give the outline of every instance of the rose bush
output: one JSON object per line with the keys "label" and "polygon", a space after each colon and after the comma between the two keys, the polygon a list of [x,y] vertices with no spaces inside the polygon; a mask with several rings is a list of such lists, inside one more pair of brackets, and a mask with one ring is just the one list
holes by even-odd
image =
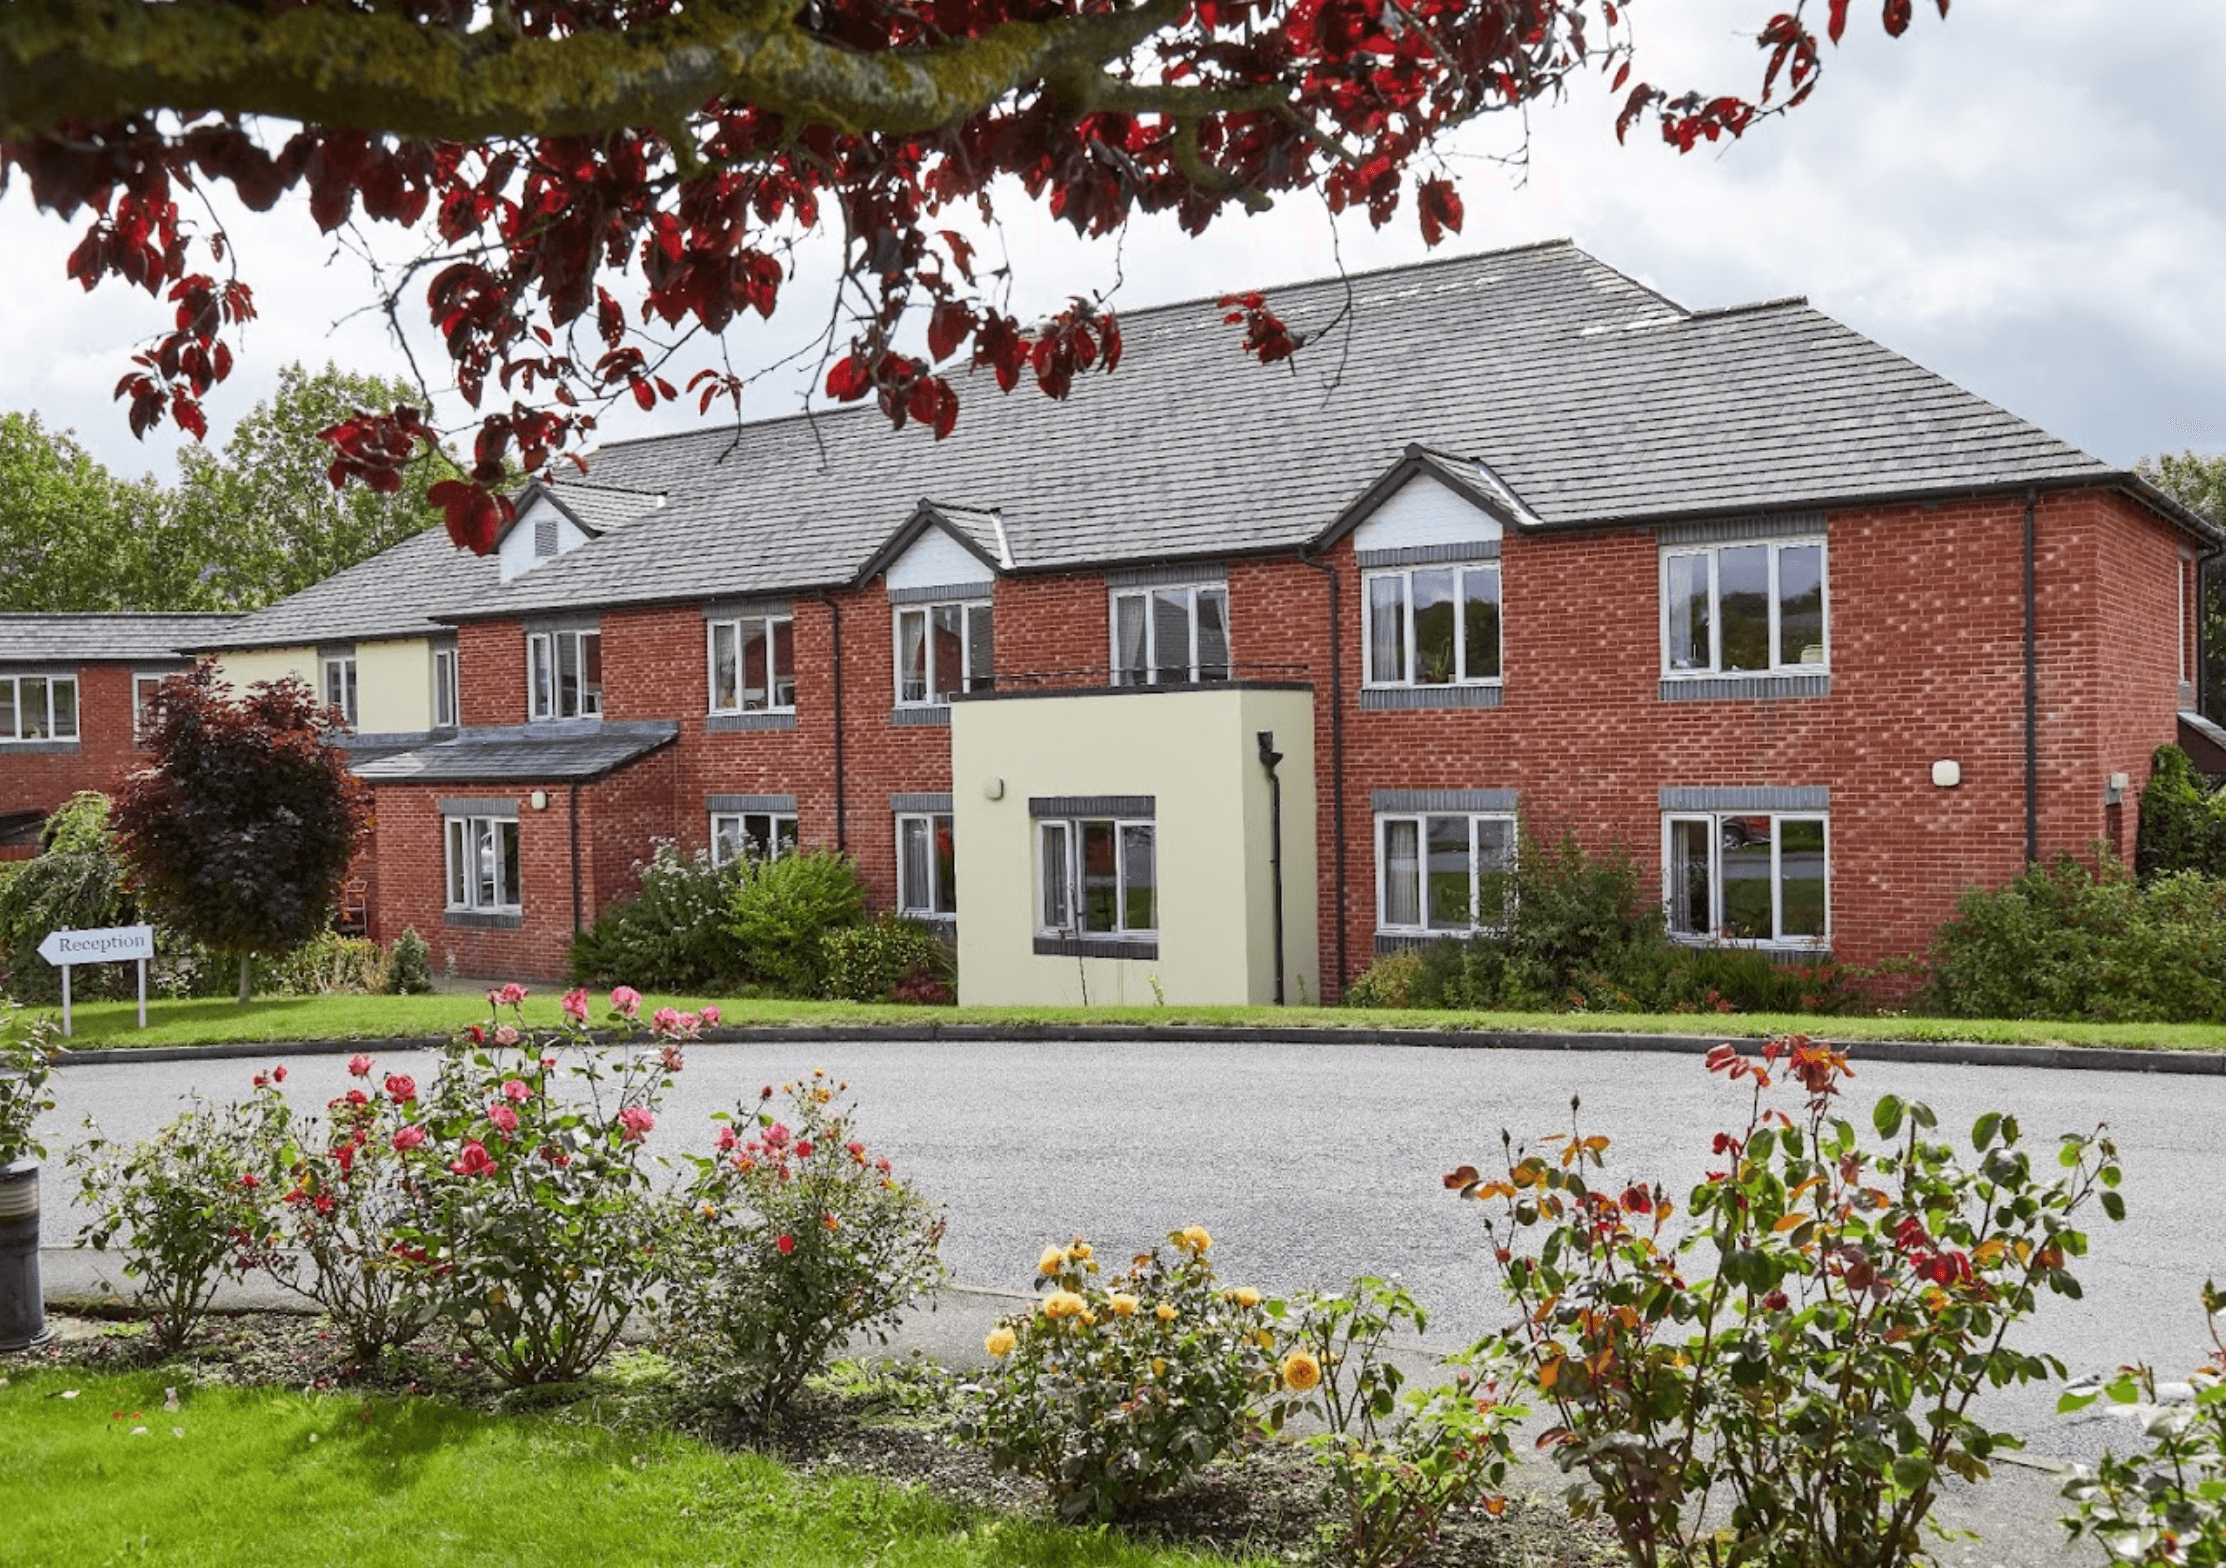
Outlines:
{"label": "rose bush", "polygon": [[904,1313],[939,1284],[945,1273],[938,1251],[945,1223],[930,1203],[858,1137],[848,1087],[816,1069],[809,1077],[782,1085],[779,1109],[771,1085],[762,1090],[755,1106],[720,1114],[715,1152],[691,1157],[696,1177],[674,1196],[670,1281],[663,1309],[666,1349],[705,1385],[765,1422],[783,1413],[808,1376],[857,1332],[871,1332],[884,1342]]}
{"label": "rose bush", "polygon": [[1212,1241],[1205,1229],[1191,1225],[1136,1259],[1109,1287],[1099,1282],[1099,1266],[1086,1240],[1047,1249],[1039,1263],[1036,1288],[1046,1293],[1036,1311],[1002,1318],[985,1345],[998,1362],[958,1420],[961,1434],[985,1448],[994,1464],[1033,1476],[1047,1485],[1063,1517],[1108,1520],[1173,1489],[1258,1429],[1252,1406],[1276,1379],[1268,1303],[1255,1290],[1220,1288],[1207,1255]]}

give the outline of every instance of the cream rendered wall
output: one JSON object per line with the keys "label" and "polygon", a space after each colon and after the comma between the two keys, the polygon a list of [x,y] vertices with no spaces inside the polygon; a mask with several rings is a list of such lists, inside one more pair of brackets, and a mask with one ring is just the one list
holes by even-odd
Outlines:
{"label": "cream rendered wall", "polygon": [[357,731],[366,734],[420,733],[432,728],[431,645],[425,638],[356,643],[358,708]]}
{"label": "cream rendered wall", "polygon": [[289,677],[299,680],[321,699],[321,683],[317,647],[266,648],[223,652],[217,656],[219,678],[230,685],[235,694],[244,695],[250,686],[260,681],[278,682]]}
{"label": "cream rendered wall", "polygon": [[[1286,999],[1319,995],[1311,691],[1223,685],[1198,688],[1141,688],[956,702],[952,717],[954,831],[960,868],[959,965],[962,1000],[971,1004],[1151,1003],[1154,978],[1170,1004],[1265,1003],[1273,1000],[1274,964],[1270,791],[1254,735],[1271,729],[1282,754]],[[1135,960],[1036,955],[1035,830],[1028,806],[1031,795],[1153,795],[1159,907],[1157,957]],[[985,784],[1000,781],[1001,798],[989,800]]]}

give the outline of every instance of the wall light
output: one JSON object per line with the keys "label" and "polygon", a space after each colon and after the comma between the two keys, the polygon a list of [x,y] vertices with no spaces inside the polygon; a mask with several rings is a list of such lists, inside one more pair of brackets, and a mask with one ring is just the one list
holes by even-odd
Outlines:
{"label": "wall light", "polygon": [[542,811],[547,809],[549,797],[545,790],[536,789],[529,795],[529,801],[532,809],[536,811]]}
{"label": "wall light", "polygon": [[985,799],[992,801],[1002,800],[1005,787],[1003,779],[999,777],[991,777],[984,780],[982,787],[982,794]]}
{"label": "wall light", "polygon": [[1961,778],[1961,770],[1959,761],[1944,758],[1933,763],[1931,770],[1931,780],[1934,785],[1941,788],[1953,788],[1959,785]]}

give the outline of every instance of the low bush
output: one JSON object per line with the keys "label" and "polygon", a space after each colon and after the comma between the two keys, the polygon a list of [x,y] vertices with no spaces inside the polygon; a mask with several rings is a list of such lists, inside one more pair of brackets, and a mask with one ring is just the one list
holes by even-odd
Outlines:
{"label": "low bush", "polygon": [[253,986],[258,993],[296,996],[381,994],[389,990],[388,955],[375,941],[324,930],[291,952],[273,956],[258,955],[253,962]]}
{"label": "low bush", "polygon": [[959,1421],[961,1433],[986,1449],[994,1465],[1033,1476],[1048,1488],[1062,1517],[1110,1520],[1182,1484],[1255,1429],[1254,1403],[1276,1380],[1265,1303],[1257,1290],[1221,1288],[1207,1257],[1211,1237],[1195,1225],[1170,1236],[1168,1244],[1141,1255],[1108,1288],[1087,1241],[1046,1249],[1035,1286],[1046,1293],[1035,1311],[1001,1318],[985,1347],[997,1361],[984,1388]]}
{"label": "low bush", "polygon": [[824,995],[828,978],[827,934],[862,923],[868,885],[849,857],[822,847],[768,861],[750,861],[729,896],[726,929],[739,944],[745,976],[786,996],[809,998]]}
{"label": "low bush", "polygon": [[1959,899],[1955,915],[1936,932],[1931,981],[1919,1000],[1927,1010],[1943,1016],[2076,1019],[2106,1022],[2214,1022],[2226,1020],[2226,883],[2189,872],[2164,873],[2143,885],[2106,857],[2096,871],[2066,855],[1991,892],[1975,889]]}
{"label": "low bush", "polygon": [[2226,795],[2219,794],[2195,768],[2189,756],[2178,746],[2167,744],[2154,753],[2150,778],[2140,798],[2134,871],[2143,882],[2178,872],[2195,872],[2210,877],[2226,877]]}
{"label": "low bush", "polygon": [[926,923],[886,912],[866,924],[829,931],[823,942],[827,967],[826,994],[833,999],[867,1003],[897,1000],[940,1004],[955,1000],[951,951],[939,933]]}
{"label": "low bush", "polygon": [[1415,984],[1422,967],[1422,958],[1417,951],[1405,950],[1383,955],[1361,973],[1343,992],[1343,1005],[1359,1008],[1404,1009],[1420,1005],[1413,1000]]}
{"label": "low bush", "polygon": [[[1535,1154],[1504,1137],[1500,1175],[1463,1166],[1445,1184],[1486,1205],[1486,1238],[1516,1320],[1500,1336],[1552,1410],[1544,1442],[1573,1482],[1569,1499],[1580,1517],[1605,1516],[1632,1563],[1806,1568],[1818,1562],[1892,1568],[1924,1560],[1923,1526],[1945,1485],[1980,1480],[2016,1436],[1984,1426],[1971,1412],[1978,1392],[2064,1374],[2055,1359],[2010,1348],[2007,1336],[2033,1314],[2042,1291],[2077,1297],[2073,1261],[2087,1250],[2079,1213],[2092,1203],[2114,1220],[2124,1213],[2115,1147],[2102,1135],[2068,1136],[2041,1155],[2050,1180],[2037,1174],[2014,1117],[1988,1112],[1974,1123],[1967,1157],[1938,1135],[1931,1111],[1886,1095],[1871,1113],[1878,1143],[1859,1137],[1837,1102],[1847,1063],[1839,1053],[1798,1036],[1770,1040],[1755,1061],[1722,1044],[1708,1055],[1708,1069],[1754,1084],[1744,1124],[1713,1138],[1719,1168],[1691,1192],[1685,1221],[1659,1184],[1593,1181],[1609,1143],[1574,1126]],[[1777,1109],[1766,1094],[1783,1077],[1807,1091],[1798,1116]]]}
{"label": "low bush", "polygon": [[434,990],[429,945],[413,926],[406,927],[394,943],[389,956],[387,989],[393,995],[431,994]]}
{"label": "low bush", "polygon": [[743,954],[727,928],[730,903],[748,868],[742,860],[714,867],[707,852],[684,854],[671,842],[659,842],[648,861],[635,863],[640,886],[636,895],[611,902],[593,924],[574,938],[567,966],[571,984],[608,986],[618,982],[677,991],[720,991],[728,988],[743,975]]}
{"label": "low bush", "polygon": [[722,1116],[715,1154],[691,1157],[697,1176],[675,1196],[674,1227],[666,1249],[672,1270],[662,1311],[666,1349],[714,1396],[736,1402],[763,1424],[782,1414],[808,1378],[859,1332],[881,1339],[945,1276],[938,1253],[944,1222],[927,1200],[857,1137],[848,1087],[815,1070],[810,1077],[781,1086],[785,1104],[777,1108],[769,1085],[754,1106]]}

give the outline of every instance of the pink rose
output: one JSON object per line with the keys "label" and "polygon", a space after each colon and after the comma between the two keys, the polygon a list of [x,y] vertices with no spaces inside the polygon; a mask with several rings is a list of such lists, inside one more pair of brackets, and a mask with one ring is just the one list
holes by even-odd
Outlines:
{"label": "pink rose", "polygon": [[415,1125],[405,1125],[397,1130],[392,1139],[392,1146],[398,1152],[405,1152],[420,1147],[426,1140],[426,1132],[422,1127]]}
{"label": "pink rose", "polygon": [[676,1009],[669,1006],[658,1009],[654,1014],[652,1020],[652,1030],[660,1035],[678,1033],[680,1016]]}
{"label": "pink rose", "polygon": [[394,1103],[399,1105],[408,1103],[416,1098],[417,1088],[413,1078],[407,1075],[396,1074],[387,1076],[384,1087],[387,1093]]}
{"label": "pink rose", "polygon": [[641,1141],[655,1126],[653,1114],[645,1107],[625,1107],[619,1114],[618,1119],[625,1141],[632,1142]]}
{"label": "pink rose", "polygon": [[450,1169],[454,1174],[469,1177],[493,1174],[498,1167],[482,1143],[474,1139],[463,1144],[459,1159],[451,1163]]}
{"label": "pink rose", "polygon": [[487,1120],[507,1136],[516,1132],[518,1125],[517,1112],[509,1105],[498,1101],[487,1108]]}
{"label": "pink rose", "polygon": [[641,994],[632,988],[624,986],[620,986],[613,989],[610,995],[611,1004],[614,1009],[629,1018],[636,1017],[642,1000]]}
{"label": "pink rose", "polygon": [[513,1026],[506,1024],[495,1029],[492,1038],[495,1045],[502,1048],[516,1047],[520,1038],[519,1031]]}
{"label": "pink rose", "polygon": [[533,1092],[530,1086],[520,1079],[513,1078],[504,1082],[501,1092],[506,1099],[515,1105],[523,1105],[531,1099]]}
{"label": "pink rose", "polygon": [[373,1069],[373,1058],[366,1054],[358,1054],[351,1057],[347,1065],[348,1074],[358,1077],[368,1077]]}
{"label": "pink rose", "polygon": [[283,1083],[287,1077],[288,1069],[284,1064],[277,1064],[272,1070],[272,1078],[275,1083]]}
{"label": "pink rose", "polygon": [[524,1002],[530,993],[524,986],[511,982],[488,994],[490,1002],[495,1005],[516,1007]]}
{"label": "pink rose", "polygon": [[701,1010],[702,1023],[707,1027],[716,1027],[721,1021],[723,1015],[720,1008],[715,1005],[708,1005]]}
{"label": "pink rose", "polygon": [[722,1152],[731,1151],[739,1141],[732,1127],[721,1125],[715,1140],[715,1147]]}
{"label": "pink rose", "polygon": [[562,1000],[562,1010],[576,1022],[585,1024],[589,1017],[589,1008],[586,989],[578,988],[565,994]]}
{"label": "pink rose", "polygon": [[345,1102],[352,1106],[361,1106],[369,1103],[369,1097],[363,1090],[351,1088],[345,1096]]}
{"label": "pink rose", "polygon": [[684,1069],[684,1056],[678,1046],[668,1043],[661,1048],[659,1054],[660,1064],[666,1072],[676,1074]]}

